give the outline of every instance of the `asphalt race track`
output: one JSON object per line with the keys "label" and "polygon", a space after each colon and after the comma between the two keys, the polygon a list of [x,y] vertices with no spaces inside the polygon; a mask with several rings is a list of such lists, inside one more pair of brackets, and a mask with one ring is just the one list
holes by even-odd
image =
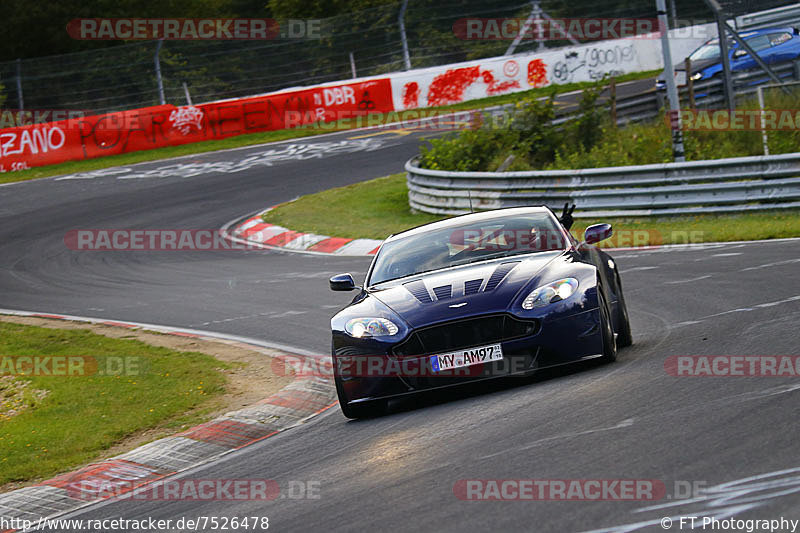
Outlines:
{"label": "asphalt race track", "polygon": [[[634,332],[635,346],[621,351],[618,362],[550,373],[535,379],[474,387],[393,404],[390,415],[376,419],[348,422],[335,407],[305,424],[181,475],[196,478],[271,478],[283,487],[292,482],[318,482],[320,498],[230,502],[108,502],[85,507],[69,516],[80,518],[193,518],[201,516],[267,516],[275,531],[578,531],[662,531],[661,518],[692,515],[760,519],[800,519],[800,461],[798,457],[800,381],[796,378],[740,377],[672,377],[663,363],[671,355],[799,355],[800,293],[800,239],[772,242],[617,252]],[[66,248],[63,235],[73,229],[217,229],[235,218],[303,194],[400,171],[405,160],[417,152],[420,134],[361,136],[349,133],[139,165],[119,173],[39,180],[0,187],[0,307],[162,324],[244,335],[320,353],[329,350],[328,318],[350,298],[327,290],[327,277],[347,270],[362,278],[369,259],[299,255],[268,251],[76,252]],[[662,479],[668,496],[660,501],[461,501],[452,490],[460,479]],[[693,483],[714,489],[711,496],[678,501],[676,488]],[[743,479],[766,474],[771,484]]]}

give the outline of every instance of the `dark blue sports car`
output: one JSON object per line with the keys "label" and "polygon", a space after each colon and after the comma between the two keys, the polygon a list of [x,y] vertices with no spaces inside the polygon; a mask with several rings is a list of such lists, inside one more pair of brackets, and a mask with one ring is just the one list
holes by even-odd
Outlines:
{"label": "dark blue sports car", "polygon": [[[766,64],[771,65],[796,60],[800,55],[800,37],[796,28],[788,27],[778,27],[742,32],[739,34]],[[722,74],[721,48],[718,39],[711,39],[695,50],[689,57],[691,61],[691,79],[696,82],[712,79]],[[757,63],[738,43],[730,39],[728,45],[731,70],[733,73],[757,69]],[[685,63],[681,62],[674,67],[677,85],[684,85],[686,81]],[[656,89],[664,90],[666,85],[663,79],[659,78],[656,82]],[[784,76],[793,76],[791,71]]]}
{"label": "dark blue sports car", "polygon": [[383,413],[389,399],[433,389],[504,376],[530,374],[538,369],[593,359],[616,360],[617,347],[633,343],[618,268],[609,255],[592,245],[611,236],[612,226],[603,223],[589,227],[580,243],[568,232],[551,210],[545,207],[524,207],[469,214],[421,226],[389,237],[380,247],[367,273],[363,288],[357,287],[350,273],[331,277],[330,288],[339,291],[359,290],[352,302],[331,319],[333,368],[340,405],[345,417],[358,418]]}

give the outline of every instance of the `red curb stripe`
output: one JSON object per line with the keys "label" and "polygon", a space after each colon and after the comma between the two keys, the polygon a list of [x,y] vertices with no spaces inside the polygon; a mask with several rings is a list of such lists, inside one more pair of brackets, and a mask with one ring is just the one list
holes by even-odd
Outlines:
{"label": "red curb stripe", "polygon": [[234,420],[221,420],[202,424],[180,434],[183,437],[199,441],[206,442],[237,449],[250,443],[276,432],[274,428],[242,422]]}
{"label": "red curb stripe", "polygon": [[[39,484],[67,490],[67,495],[73,499],[89,501],[101,500],[129,492],[137,488],[175,473],[174,471],[164,472],[155,467],[122,459],[114,459],[92,464],[73,472],[63,474]],[[92,496],[85,487],[97,486],[110,485],[114,487],[114,494]],[[92,480],[96,483],[86,485]]]}
{"label": "red curb stripe", "polygon": [[305,234],[305,233],[294,231],[289,230],[289,231],[279,234],[271,238],[262,244],[268,245],[277,246],[284,246],[293,240]]}
{"label": "red curb stripe", "polygon": [[262,403],[303,411],[317,410],[325,406],[324,402],[328,399],[320,399],[319,394],[311,392],[295,390],[284,391],[279,392],[269,398],[265,399]]}
{"label": "red curb stripe", "polygon": [[29,316],[39,317],[50,318],[58,319],[62,319],[66,320],[66,317],[62,315],[48,314],[34,314]]}
{"label": "red curb stripe", "polygon": [[308,248],[308,250],[326,253],[331,253],[337,250],[349,242],[350,242],[354,239],[331,237],[324,239]]}
{"label": "red curb stripe", "polygon": [[169,332],[165,332],[168,334],[178,336],[194,338],[199,338],[202,336],[200,335],[194,334],[181,332],[173,331]]}
{"label": "red curb stripe", "polygon": [[313,413],[311,414],[315,415],[319,414],[332,407],[338,404],[338,400],[337,400],[319,409]]}
{"label": "red curb stripe", "polygon": [[380,247],[380,245],[374,249],[366,254],[368,255],[372,255],[376,254]]}
{"label": "red curb stripe", "polygon": [[108,321],[107,321],[100,323],[103,325],[115,326],[119,327],[123,327],[131,329],[138,327],[134,325],[120,322]]}
{"label": "red curb stripe", "polygon": [[253,226],[249,228],[242,233],[242,237],[243,236],[247,237],[264,229],[272,225],[270,224],[265,223],[261,223]]}
{"label": "red curb stripe", "polygon": [[281,430],[276,430],[274,431],[261,437],[252,440],[245,443],[240,446],[236,447],[235,449],[239,449],[255,443],[268,438],[279,433],[280,433]]}

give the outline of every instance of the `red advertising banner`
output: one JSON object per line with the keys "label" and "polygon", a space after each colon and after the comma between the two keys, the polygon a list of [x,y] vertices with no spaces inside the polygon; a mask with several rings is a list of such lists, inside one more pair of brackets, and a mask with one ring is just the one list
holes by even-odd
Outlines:
{"label": "red advertising banner", "polygon": [[83,116],[52,122],[0,129],[0,173],[76,160],[87,159],[228,137],[237,135],[305,126],[373,113],[394,111],[390,79],[382,78],[363,82],[310,88],[190,106],[163,105],[101,115]]}

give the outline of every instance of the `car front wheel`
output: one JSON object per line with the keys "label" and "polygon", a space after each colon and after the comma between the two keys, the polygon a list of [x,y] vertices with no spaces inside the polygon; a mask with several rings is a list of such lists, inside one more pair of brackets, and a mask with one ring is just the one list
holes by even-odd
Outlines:
{"label": "car front wheel", "polygon": [[617,346],[610,318],[608,307],[602,292],[598,288],[598,294],[600,317],[600,324],[602,336],[603,350],[603,355],[602,360],[605,362],[614,362],[617,358]]}

